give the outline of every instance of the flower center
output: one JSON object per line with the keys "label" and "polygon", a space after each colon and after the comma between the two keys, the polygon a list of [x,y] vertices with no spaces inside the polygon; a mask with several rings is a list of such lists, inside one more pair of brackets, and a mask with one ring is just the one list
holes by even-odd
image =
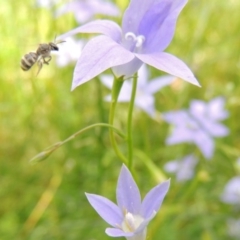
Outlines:
{"label": "flower center", "polygon": [[126,232],[134,232],[140,225],[144,220],[140,215],[135,215],[129,212],[125,211],[125,214],[124,219],[122,223],[122,227],[121,225],[123,231]]}
{"label": "flower center", "polygon": [[188,127],[186,128],[188,128],[194,131],[194,130],[198,130],[199,128],[196,124],[189,122],[188,122],[186,126]]}
{"label": "flower center", "polygon": [[127,32],[125,35],[125,39],[131,46],[131,50],[133,51],[137,50],[136,51],[142,48],[143,44],[145,41],[145,37],[143,35],[139,35],[137,36],[132,32]]}

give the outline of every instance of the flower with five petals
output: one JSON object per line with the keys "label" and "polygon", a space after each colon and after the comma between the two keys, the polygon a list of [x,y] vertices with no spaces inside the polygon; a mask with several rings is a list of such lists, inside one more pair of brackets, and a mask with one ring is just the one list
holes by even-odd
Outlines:
{"label": "flower with five petals", "polygon": [[99,20],[90,22],[58,37],[61,39],[79,33],[99,33],[103,35],[95,37],[88,42],[83,50],[81,55],[76,65],[73,78],[72,89],[90,80],[104,71],[110,68],[112,69],[116,77],[127,77],[132,75],[145,63],[169,74],[183,79],[191,83],[199,86],[199,83],[189,68],[178,58],[164,51],[170,43],[173,37],[178,16],[188,0],[131,0],[123,16],[122,23],[122,28],[113,21],[105,20]]}
{"label": "flower with five petals", "polygon": [[142,202],[139,190],[130,172],[127,167],[123,165],[119,176],[116,193],[117,201],[117,205],[111,201],[104,197],[98,195],[86,193],[87,198],[91,205],[97,212],[106,222],[112,226],[112,228],[106,228],[106,234],[112,237],[125,237],[129,240],[146,240],[146,228],[148,224],[153,218],[156,214],[160,207],[165,196],[169,189],[170,181],[166,181],[158,185],[149,191]]}

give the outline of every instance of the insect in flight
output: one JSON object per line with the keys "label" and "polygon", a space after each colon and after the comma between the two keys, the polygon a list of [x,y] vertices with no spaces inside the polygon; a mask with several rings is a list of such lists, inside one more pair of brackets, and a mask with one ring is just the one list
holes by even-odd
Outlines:
{"label": "insect in flight", "polygon": [[58,51],[59,49],[57,45],[58,44],[66,41],[59,41],[57,42],[52,42],[48,43],[40,44],[39,45],[36,51],[37,52],[30,52],[24,55],[21,60],[21,66],[22,70],[27,71],[37,62],[38,66],[38,70],[37,75],[38,75],[43,65],[44,64],[48,65],[52,58],[51,55],[51,51]]}

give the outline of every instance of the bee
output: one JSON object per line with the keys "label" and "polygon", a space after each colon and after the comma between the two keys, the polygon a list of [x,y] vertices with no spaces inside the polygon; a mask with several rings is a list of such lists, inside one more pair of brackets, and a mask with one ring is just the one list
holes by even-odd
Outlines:
{"label": "bee", "polygon": [[22,70],[27,71],[37,62],[38,66],[38,70],[37,75],[38,75],[43,65],[44,64],[48,65],[52,58],[51,55],[51,51],[58,51],[59,49],[57,45],[58,44],[66,41],[59,41],[57,42],[52,42],[48,43],[40,44],[39,45],[36,51],[37,52],[30,52],[24,55],[21,60],[21,66]]}

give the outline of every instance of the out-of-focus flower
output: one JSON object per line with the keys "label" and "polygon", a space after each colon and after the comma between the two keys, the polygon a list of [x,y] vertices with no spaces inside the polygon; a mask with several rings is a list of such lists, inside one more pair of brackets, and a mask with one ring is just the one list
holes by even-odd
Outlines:
{"label": "out-of-focus flower", "polygon": [[131,0],[129,5],[124,14],[122,22],[122,29],[114,21],[102,20],[94,21],[79,27],[59,37],[61,39],[79,33],[99,33],[104,35],[95,37],[88,42],[83,50],[75,68],[73,80],[72,89],[90,80],[107,69],[111,68],[117,77],[125,76],[126,77],[132,76],[141,66],[144,63],[148,64],[171,75],[181,78],[191,83],[199,86],[198,82],[189,68],[181,60],[170,54],[163,52],[170,43],[173,37],[178,16],[181,11],[187,2],[187,0],[140,0]]}
{"label": "out-of-focus flower", "polygon": [[61,43],[61,46],[59,47],[59,51],[55,51],[51,53],[57,56],[57,57],[56,61],[58,66],[63,67],[71,63],[75,63],[79,57],[81,53],[82,45],[83,47],[84,43],[82,40],[76,40],[72,38],[66,38],[65,40],[66,42]]}
{"label": "out-of-focus flower", "polygon": [[125,237],[129,240],[146,240],[146,228],[148,224],[153,218],[159,210],[161,206],[163,200],[165,196],[168,191],[170,184],[169,180],[162,183],[158,185],[149,191],[142,203],[139,190],[131,174],[125,165],[123,165],[118,179],[118,182],[116,191],[117,205],[111,201],[106,198],[99,195],[91,194],[86,193],[87,198],[91,205],[97,212],[107,223],[114,228],[106,228],[106,234],[112,237]]}
{"label": "out-of-focus flower", "polygon": [[[152,117],[154,117],[155,111],[155,100],[153,94],[155,93],[164,87],[172,83],[172,82],[177,78],[172,76],[168,75],[152,79],[152,80],[148,81],[148,73],[146,65],[145,64],[139,69],[138,74],[138,83],[136,92],[135,103],[136,106],[144,111]],[[126,80],[124,82],[119,95],[118,100],[120,102],[129,102],[131,98],[132,84],[132,80]],[[111,75],[102,75],[101,80],[104,85],[110,89],[112,89],[113,81],[113,76]],[[105,98],[107,101],[111,101],[111,96],[109,95]]]}
{"label": "out-of-focus flower", "polygon": [[194,100],[192,101],[188,110],[182,110],[169,112],[163,114],[163,118],[169,123],[174,125],[174,128],[170,136],[167,138],[166,143],[170,145],[180,143],[186,142],[191,143],[195,143],[207,159],[211,159],[213,155],[215,147],[214,141],[214,137],[222,137],[228,135],[229,131],[227,127],[217,121],[223,120],[228,117],[228,112],[223,109],[225,102],[224,98],[218,97],[212,100],[208,103],[198,100]]}
{"label": "out-of-focus flower", "polygon": [[164,165],[165,172],[166,171],[170,173],[175,173],[176,175],[176,180],[180,182],[185,181],[191,179],[194,175],[194,169],[198,162],[198,160],[193,154],[185,156],[183,159],[173,160],[175,161],[170,161]]}
{"label": "out-of-focus flower", "polygon": [[240,239],[240,219],[229,219],[227,222],[228,228],[228,232],[229,236],[233,237],[237,239]]}
{"label": "out-of-focus flower", "polygon": [[224,189],[223,193],[221,197],[221,200],[226,203],[234,205],[240,205],[240,176],[235,176],[237,177],[234,177],[230,180],[229,180]]}
{"label": "out-of-focus flower", "polygon": [[50,8],[59,3],[60,0],[36,0],[36,3],[38,7]]}
{"label": "out-of-focus flower", "polygon": [[118,16],[120,12],[116,5],[106,0],[74,0],[76,1],[71,1],[58,9],[56,13],[57,17],[69,12],[73,13],[78,23],[83,23],[93,19],[94,15],[101,14],[101,15],[112,16]]}

